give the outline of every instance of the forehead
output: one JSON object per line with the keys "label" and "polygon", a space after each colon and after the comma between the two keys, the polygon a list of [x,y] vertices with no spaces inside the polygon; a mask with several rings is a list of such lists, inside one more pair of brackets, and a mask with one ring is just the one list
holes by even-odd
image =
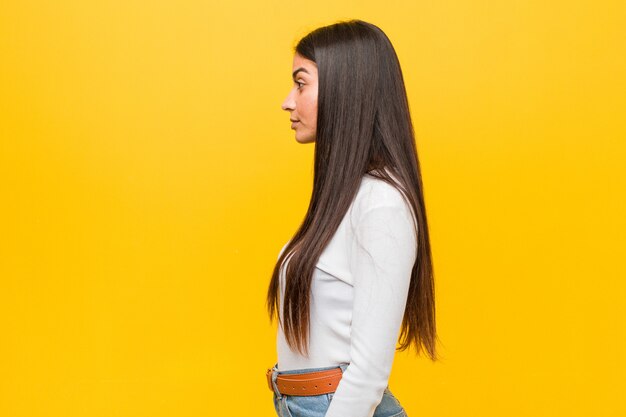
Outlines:
{"label": "forehead", "polygon": [[294,56],[293,61],[292,72],[300,68],[305,68],[309,74],[315,74],[317,71],[317,67],[316,63],[296,53]]}

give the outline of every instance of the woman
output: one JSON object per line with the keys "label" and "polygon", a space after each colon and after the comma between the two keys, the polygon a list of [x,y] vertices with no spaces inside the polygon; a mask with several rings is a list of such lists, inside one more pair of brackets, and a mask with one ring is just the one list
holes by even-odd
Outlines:
{"label": "woman", "polygon": [[310,204],[302,225],[280,251],[269,287],[267,301],[271,321],[278,314],[277,352],[279,361],[266,372],[268,386],[274,392],[275,411],[282,417],[375,417],[406,416],[405,410],[391,392],[388,383],[399,333],[403,339],[400,351],[414,344],[418,353],[424,349],[433,361],[437,361],[433,271],[419,164],[404,83],[398,59],[388,37],[375,25],[359,20],[350,20],[319,28],[302,38],[295,48],[292,72],[294,85],[281,107],[289,112],[296,139],[300,143],[315,143],[314,180]]}

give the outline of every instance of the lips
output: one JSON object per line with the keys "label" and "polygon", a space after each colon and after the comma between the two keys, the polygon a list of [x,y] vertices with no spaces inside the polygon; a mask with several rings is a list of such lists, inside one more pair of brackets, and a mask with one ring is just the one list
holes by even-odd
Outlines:
{"label": "lips", "polygon": [[299,121],[292,121],[291,128],[293,129],[295,126]]}

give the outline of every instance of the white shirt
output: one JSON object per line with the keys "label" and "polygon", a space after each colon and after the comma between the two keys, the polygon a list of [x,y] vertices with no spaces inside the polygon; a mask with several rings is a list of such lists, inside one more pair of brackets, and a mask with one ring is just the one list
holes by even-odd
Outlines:
{"label": "white shirt", "polygon": [[[277,332],[278,371],[333,366],[349,362],[324,417],[372,417],[387,387],[406,304],[412,269],[416,260],[417,246],[412,209],[398,190],[388,183],[367,174],[363,178],[357,194],[335,234],[321,255],[313,274],[311,286],[309,358],[288,347],[281,325]],[[282,300],[284,292],[284,267],[290,261],[287,257],[280,272],[280,313],[282,318]],[[281,255],[289,241],[280,250]]]}

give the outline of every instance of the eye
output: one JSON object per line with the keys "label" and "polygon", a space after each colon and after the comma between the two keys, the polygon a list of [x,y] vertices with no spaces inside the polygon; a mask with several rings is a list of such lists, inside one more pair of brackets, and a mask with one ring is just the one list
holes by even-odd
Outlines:
{"label": "eye", "polygon": [[298,89],[300,89],[304,84],[300,82],[296,81],[293,82],[298,85]]}

